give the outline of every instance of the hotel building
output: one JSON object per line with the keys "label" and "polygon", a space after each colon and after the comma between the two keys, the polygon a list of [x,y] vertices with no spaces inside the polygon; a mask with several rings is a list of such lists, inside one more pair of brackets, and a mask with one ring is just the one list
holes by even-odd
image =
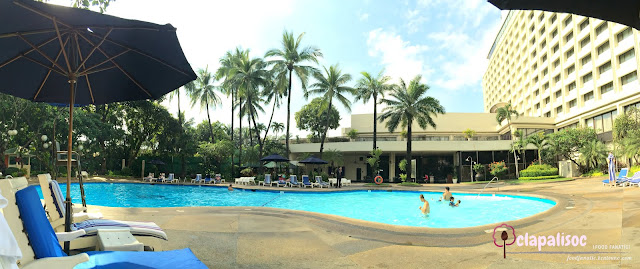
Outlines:
{"label": "hotel building", "polygon": [[[505,19],[488,55],[489,65],[482,81],[485,113],[448,113],[435,118],[436,128],[421,129],[416,123],[413,127],[412,155],[416,162],[414,176],[420,181],[425,175],[436,176],[436,182],[446,182],[448,176],[456,176],[462,181],[471,181],[471,164],[475,162],[486,164],[496,161],[506,161],[511,174],[515,173],[514,157],[509,151],[511,144],[510,128],[523,131],[525,136],[538,132],[551,133],[565,128],[586,127],[594,128],[602,141],[609,142],[612,138],[613,120],[631,106],[640,107],[640,83],[638,79],[638,66],[640,62],[640,36],[637,30],[618,24],[571,14],[534,11],[511,11]],[[325,149],[342,151],[346,177],[353,180],[372,179],[373,172],[365,160],[372,147],[373,125],[373,114],[351,115],[351,127],[342,129],[343,137],[330,139],[325,145]],[[381,161],[382,176],[387,180],[396,178],[401,172],[397,164],[405,158],[406,142],[399,129],[389,133],[384,122],[378,124],[378,147],[384,151]],[[496,123],[496,109],[509,103],[522,115],[507,126],[506,122]],[[319,143],[307,143],[302,140],[291,145],[291,158],[295,159],[305,153],[319,152]],[[526,152],[518,156],[519,170],[538,158],[531,144]],[[356,129],[359,134],[358,138],[350,141],[344,137],[350,129]],[[470,128],[478,133],[473,139],[467,141],[462,132]]]}

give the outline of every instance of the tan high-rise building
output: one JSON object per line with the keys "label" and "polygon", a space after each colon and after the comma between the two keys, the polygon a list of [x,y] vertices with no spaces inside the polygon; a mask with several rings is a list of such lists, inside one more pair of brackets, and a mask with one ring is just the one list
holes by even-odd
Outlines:
{"label": "tan high-rise building", "polygon": [[577,15],[537,11],[511,11],[505,20],[488,55],[489,65],[483,78],[484,112],[493,112],[502,105],[509,103],[520,113],[526,116],[552,118],[558,130],[566,127],[585,126],[594,128],[607,141],[610,137],[614,118],[631,106],[638,106],[640,99],[640,83],[638,79],[638,67],[640,63],[640,33],[635,29],[619,24]]}

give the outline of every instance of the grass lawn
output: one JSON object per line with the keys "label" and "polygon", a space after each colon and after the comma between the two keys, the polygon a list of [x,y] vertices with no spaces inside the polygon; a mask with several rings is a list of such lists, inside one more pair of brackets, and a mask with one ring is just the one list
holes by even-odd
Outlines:
{"label": "grass lawn", "polygon": [[[574,179],[570,178],[559,177],[559,178],[552,179],[532,180],[523,180],[513,179],[501,180],[497,182],[503,182],[506,184],[524,184],[539,183],[554,182],[569,181]],[[473,182],[463,182],[460,184],[486,184],[490,182],[488,181],[477,181]]]}
{"label": "grass lawn", "polygon": [[403,182],[398,184],[400,186],[417,187],[421,187],[422,185],[418,183],[412,182]]}

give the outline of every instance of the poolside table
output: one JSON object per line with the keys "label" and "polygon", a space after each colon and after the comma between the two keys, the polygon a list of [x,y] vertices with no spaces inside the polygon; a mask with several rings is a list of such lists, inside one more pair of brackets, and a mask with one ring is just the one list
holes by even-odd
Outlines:
{"label": "poolside table", "polygon": [[98,244],[95,250],[110,251],[144,251],[144,245],[135,239],[128,229],[98,229]]}

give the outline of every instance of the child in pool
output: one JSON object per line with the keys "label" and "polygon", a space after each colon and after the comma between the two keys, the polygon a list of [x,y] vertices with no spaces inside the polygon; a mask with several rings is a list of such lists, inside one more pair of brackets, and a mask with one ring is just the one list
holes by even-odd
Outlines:
{"label": "child in pool", "polygon": [[453,207],[455,207],[459,206],[459,205],[461,202],[459,199],[457,203],[455,203],[455,200],[453,196],[451,198],[450,196],[450,200],[449,198],[450,202],[449,205]]}

